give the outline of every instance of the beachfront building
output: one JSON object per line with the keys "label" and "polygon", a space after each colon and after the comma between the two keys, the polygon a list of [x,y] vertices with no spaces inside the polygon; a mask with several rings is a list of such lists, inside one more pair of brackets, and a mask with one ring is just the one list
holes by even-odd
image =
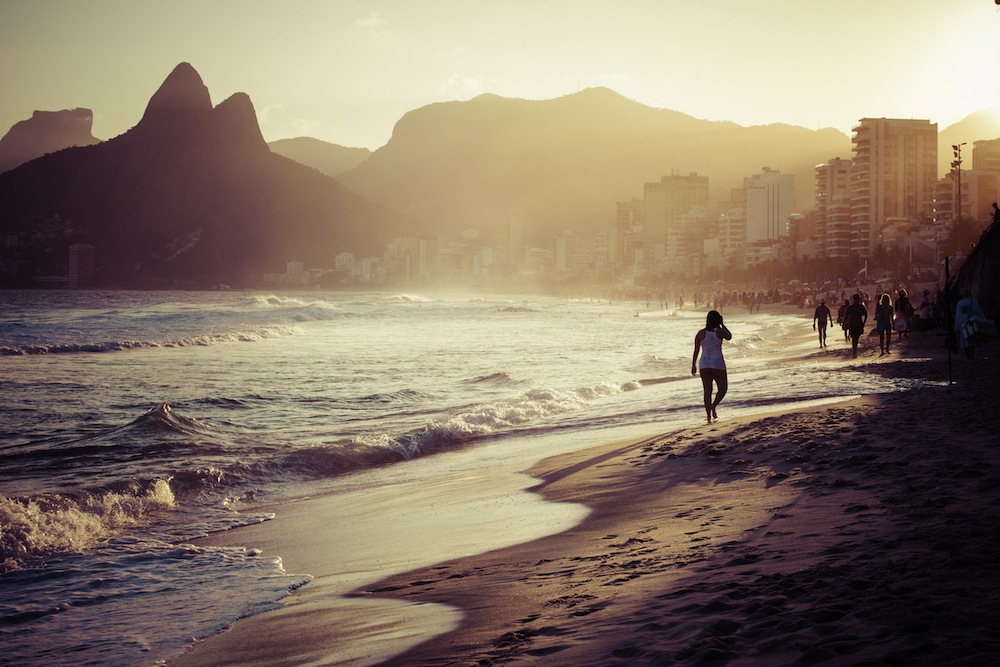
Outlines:
{"label": "beachfront building", "polygon": [[850,184],[852,215],[851,251],[861,257],[870,257],[877,246],[883,245],[883,228],[889,218],[904,218],[914,221],[929,219],[933,212],[937,175],[937,124],[924,120],[873,118],[863,118],[853,130],[853,153]]}
{"label": "beachfront building", "polygon": [[746,237],[746,217],[745,210],[741,207],[734,207],[719,215],[718,230],[718,251],[721,263],[724,267],[737,270],[744,270],[746,266],[744,248]]}
{"label": "beachfront building", "polygon": [[761,173],[744,178],[746,222],[746,243],[756,243],[762,241],[777,242],[780,237],[788,234],[788,219],[795,211],[795,179],[793,174],[785,174],[765,166]]}
{"label": "beachfront building", "polygon": [[828,258],[841,258],[848,257],[851,251],[852,217],[851,197],[845,193],[832,199],[828,204],[824,213],[823,246],[824,256]]}
{"label": "beachfront building", "polygon": [[972,170],[977,171],[992,172],[1000,174],[1000,138],[997,139],[983,140],[973,142],[972,158]]}
{"label": "beachfront building", "polygon": [[[648,269],[663,272],[685,274],[690,268],[690,231],[697,228],[709,206],[709,179],[694,172],[686,175],[674,174],[662,177],[660,181],[644,184],[643,240],[645,260]],[[692,216],[697,217],[699,222],[692,223]]]}
{"label": "beachfront building", "polygon": [[815,236],[815,256],[832,258],[848,256],[850,250],[850,185],[851,161],[843,158],[834,158],[815,166],[815,205],[817,232]]}
{"label": "beachfront building", "polygon": [[954,224],[956,204],[960,202],[960,215],[963,220],[972,221],[976,230],[981,231],[992,221],[993,213],[992,203],[997,201],[1000,188],[1000,172],[970,170],[961,172],[960,183],[961,192],[957,193],[957,175],[954,170],[937,181],[933,220],[936,226],[943,227]]}
{"label": "beachfront building", "polygon": [[706,242],[718,237],[718,226],[709,222],[704,207],[694,206],[684,214],[678,216],[673,227],[667,231],[666,256],[668,271],[681,275],[695,277],[701,275],[706,265]]}
{"label": "beachfront building", "polygon": [[438,263],[438,239],[436,235],[422,234],[417,237],[416,262],[415,261],[416,278],[419,282],[428,283],[433,279]]}
{"label": "beachfront building", "polygon": [[354,254],[349,252],[340,252],[335,256],[334,267],[336,271],[348,271],[354,268],[356,262]]}
{"label": "beachfront building", "polygon": [[644,239],[644,224],[645,204],[642,199],[634,199],[616,202],[616,215],[613,236],[609,250],[609,260],[618,270],[631,269],[641,263],[642,251],[642,246]]}

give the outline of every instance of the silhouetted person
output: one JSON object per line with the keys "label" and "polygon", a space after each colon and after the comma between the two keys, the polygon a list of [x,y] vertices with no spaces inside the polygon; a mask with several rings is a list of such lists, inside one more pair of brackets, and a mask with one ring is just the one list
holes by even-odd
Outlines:
{"label": "silhouetted person", "polygon": [[956,304],[954,326],[958,334],[960,348],[965,351],[965,356],[971,360],[974,356],[974,346],[967,334],[966,324],[973,318],[985,319],[985,315],[977,299],[972,294],[970,288],[961,288],[961,298]]}
{"label": "silhouetted person", "polygon": [[906,289],[900,289],[895,304],[895,318],[894,327],[901,337],[905,335],[908,337],[908,333],[911,327],[911,319],[914,312],[914,309],[908,297]]}
{"label": "silhouetted person", "polygon": [[842,305],[838,309],[837,321],[843,330],[844,332],[844,338],[846,342],[849,338],[846,320],[846,313],[847,309],[850,305],[850,300],[845,299]]}
{"label": "silhouetted person", "polygon": [[867,321],[868,312],[864,305],[860,294],[855,293],[852,298],[852,302],[847,308],[845,312],[845,328],[850,336],[852,345],[853,357],[857,358],[857,351],[859,340],[864,331],[864,328]]}
{"label": "silhouetted person", "polygon": [[[726,364],[722,352],[723,340],[732,340],[732,335],[723,323],[723,317],[718,311],[712,310],[707,315],[705,328],[696,333],[692,363],[692,376],[698,372],[698,358],[701,351],[700,371],[704,392],[704,404],[708,423],[718,418],[716,408],[727,392],[728,384]],[[712,399],[713,381],[717,387],[716,397]]]}
{"label": "silhouetted person", "polygon": [[825,299],[821,298],[817,307],[814,312],[813,330],[817,330],[817,323],[819,327],[818,332],[819,343],[820,347],[826,347],[827,330],[828,322],[832,321],[832,313],[826,305]]}
{"label": "silhouetted person", "polygon": [[894,308],[889,294],[882,294],[879,300],[875,310],[876,329],[879,335],[880,351],[882,355],[890,353],[894,316]]}

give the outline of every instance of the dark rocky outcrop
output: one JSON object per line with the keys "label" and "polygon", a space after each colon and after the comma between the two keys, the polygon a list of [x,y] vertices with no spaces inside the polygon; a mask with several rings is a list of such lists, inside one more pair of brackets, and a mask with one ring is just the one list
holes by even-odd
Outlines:
{"label": "dark rocky outcrop", "polygon": [[264,272],[283,271],[287,261],[298,260],[315,267],[330,267],[337,252],[381,253],[390,237],[411,231],[412,223],[401,215],[371,203],[313,169],[272,153],[262,137],[249,96],[239,92],[213,108],[208,92],[194,68],[184,62],[171,73],[150,100],[141,121],[126,133],[97,145],[67,149],[36,159],[0,176],[0,231],[8,246],[0,277],[7,284],[23,284],[39,274],[65,274],[66,248],[72,243],[88,243],[96,246],[97,284],[124,287],[206,287],[220,282],[237,286],[258,284]]}
{"label": "dark rocky outcrop", "polygon": [[7,171],[35,158],[70,147],[95,145],[101,141],[92,135],[93,115],[91,109],[77,108],[72,110],[52,111],[35,111],[30,119],[16,123],[0,140],[0,172]]}

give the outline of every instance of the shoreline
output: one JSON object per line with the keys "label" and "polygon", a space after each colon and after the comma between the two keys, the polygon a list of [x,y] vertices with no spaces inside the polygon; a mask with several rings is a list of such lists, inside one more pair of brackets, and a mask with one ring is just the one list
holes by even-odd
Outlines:
{"label": "shoreline", "polygon": [[[1000,366],[994,359],[953,359],[956,384],[948,387],[941,337],[930,334],[896,344],[893,356],[866,365],[871,371],[930,378],[929,386],[906,392],[705,425],[628,444],[614,443],[544,460],[530,471],[535,480],[525,487],[551,501],[586,505],[590,515],[569,529],[536,539],[395,574],[350,595],[351,602],[368,605],[393,599],[408,602],[405,613],[424,613],[417,625],[443,633],[397,655],[387,643],[384,654],[350,656],[351,632],[362,631],[397,639],[406,632],[393,616],[352,611],[341,616],[335,633],[319,618],[323,587],[310,584],[287,598],[282,608],[240,621],[223,633],[200,642],[171,665],[304,664],[339,650],[346,664],[431,665],[545,661],[556,664],[686,664],[710,660],[726,664],[766,664],[836,660],[923,664],[992,664],[1000,653],[1000,621],[990,617],[998,597],[992,557],[1000,541],[990,519],[1000,506],[1000,456],[991,445],[1000,422],[989,409]],[[244,543],[242,530],[226,537],[229,544]],[[266,646],[272,660],[256,652]]]}

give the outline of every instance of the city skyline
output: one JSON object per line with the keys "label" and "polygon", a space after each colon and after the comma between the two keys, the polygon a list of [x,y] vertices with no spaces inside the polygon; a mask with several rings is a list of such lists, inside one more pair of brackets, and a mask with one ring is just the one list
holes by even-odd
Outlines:
{"label": "city skyline", "polygon": [[860,2],[853,0],[821,6],[786,0],[705,3],[635,2],[581,6],[561,0],[541,3],[508,2],[482,7],[446,0],[425,3],[297,1],[279,7],[263,2],[174,3],[169,6],[149,6],[111,0],[87,5],[47,1],[5,3],[0,9],[0,53],[7,64],[0,73],[0,126],[4,130],[38,110],[86,107],[94,112],[94,135],[103,140],[119,135],[137,123],[156,84],[179,62],[190,62],[201,72],[216,104],[239,91],[252,98],[265,140],[307,136],[346,146],[382,147],[403,114],[428,104],[472,98],[483,93],[529,99],[551,99],[601,85],[648,106],[675,110],[700,118],[750,125],[786,123],[813,129],[832,127],[848,134],[860,117],[927,118],[943,129],[977,111],[1000,109],[1000,95],[981,64],[1000,62],[1000,13],[990,0]]}

